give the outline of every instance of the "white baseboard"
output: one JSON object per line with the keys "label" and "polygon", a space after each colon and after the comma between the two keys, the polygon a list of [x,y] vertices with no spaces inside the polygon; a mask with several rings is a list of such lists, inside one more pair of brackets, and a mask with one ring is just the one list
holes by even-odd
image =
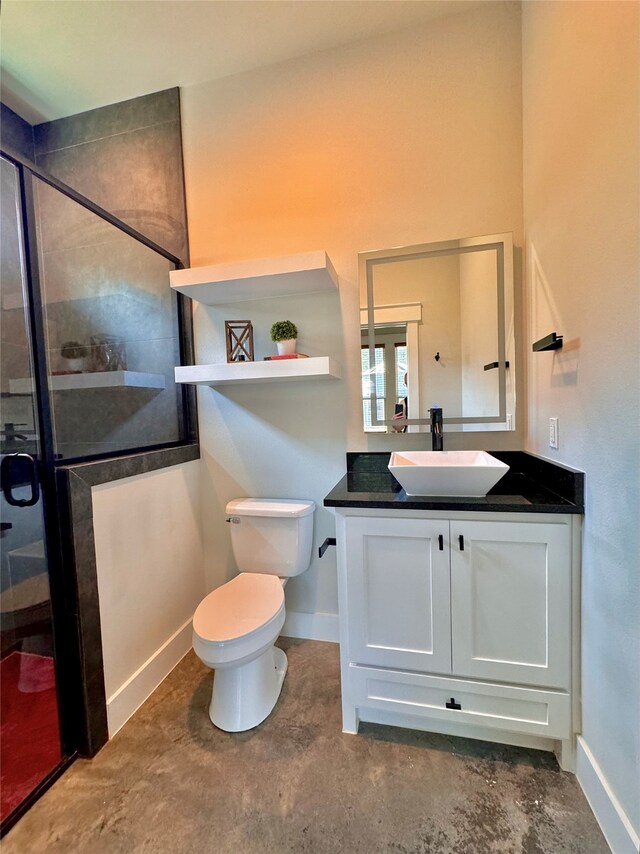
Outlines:
{"label": "white baseboard", "polygon": [[281,634],[290,637],[339,643],[338,615],[329,613],[311,613],[287,611],[284,625]]}
{"label": "white baseboard", "polygon": [[191,648],[192,638],[192,622],[191,617],[107,700],[108,738],[112,738],[153,692]]}
{"label": "white baseboard", "polygon": [[612,790],[600,767],[583,738],[578,735],[577,742],[576,775],[579,782],[609,846],[614,854],[637,854],[640,850],[640,835],[636,832]]}

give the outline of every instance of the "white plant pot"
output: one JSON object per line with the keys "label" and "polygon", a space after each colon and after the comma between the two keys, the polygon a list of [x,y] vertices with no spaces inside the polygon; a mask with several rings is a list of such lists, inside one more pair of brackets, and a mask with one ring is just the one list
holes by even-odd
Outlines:
{"label": "white plant pot", "polygon": [[285,340],[276,342],[277,346],[278,355],[293,355],[296,353],[297,339],[289,339]]}

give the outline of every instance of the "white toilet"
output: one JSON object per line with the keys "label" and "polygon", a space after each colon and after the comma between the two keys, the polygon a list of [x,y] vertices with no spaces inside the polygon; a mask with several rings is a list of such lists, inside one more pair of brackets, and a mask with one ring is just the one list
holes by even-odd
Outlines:
{"label": "white toilet", "polygon": [[284,586],[288,578],[304,572],[310,564],[312,547],[314,502],[282,499],[260,499],[246,498],[232,500],[226,505],[227,520],[230,524],[232,548],[240,574],[205,597],[196,610],[193,619],[193,649],[203,663],[216,671],[209,714],[214,725],[228,732],[244,731],[255,727],[269,715],[278,699],[287,668],[285,653],[274,646],[285,620]]}

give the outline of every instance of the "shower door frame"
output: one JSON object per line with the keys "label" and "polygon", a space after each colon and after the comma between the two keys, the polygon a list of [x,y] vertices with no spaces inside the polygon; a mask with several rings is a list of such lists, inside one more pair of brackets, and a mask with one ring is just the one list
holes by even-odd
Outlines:
{"label": "shower door frame", "polygon": [[[194,446],[198,439],[195,388],[183,385],[178,415],[181,437],[178,441],[91,456],[66,459],[56,463],[39,258],[34,178],[47,184],[174,264],[177,270],[184,266],[180,259],[107,211],[56,179],[10,147],[3,145],[0,154],[16,168],[19,196],[20,234],[24,256],[24,285],[27,293],[28,310],[26,321],[29,330],[34,386],[34,402],[38,415],[38,436],[40,451],[39,471],[43,505],[43,522],[50,592],[52,633],[62,760],[6,818],[0,825],[0,838],[8,831],[79,755],[91,758],[108,740],[101,645],[93,677],[93,692],[88,689],[87,670],[83,647],[86,633],[81,624],[82,615],[78,597],[77,562],[74,558],[74,539],[68,523],[74,516],[64,504],[70,501],[62,486],[64,471],[78,463],[111,460],[152,451]],[[194,364],[194,355],[191,307],[186,298],[178,294],[177,312],[180,364]],[[103,707],[95,708],[96,691]],[[92,626],[94,636],[99,633],[99,610],[98,625]]]}
{"label": "shower door frame", "polygon": [[[35,269],[39,289],[39,275],[36,233],[36,220],[33,187],[33,177],[56,189],[62,194],[174,264],[176,269],[185,269],[183,261],[148,237],[52,175],[9,146],[2,144],[0,154],[17,168],[21,183],[23,178],[27,189],[29,206],[23,213],[23,226],[26,235],[28,226],[33,232],[31,239],[36,248]],[[195,386],[181,384],[181,405],[178,409],[178,415],[181,438],[172,442],[128,448],[120,451],[64,459],[64,465],[68,465],[114,458],[158,449],[181,447],[198,441],[197,398]],[[191,300],[177,291],[177,326],[178,332],[180,365],[191,365],[195,363],[195,355]],[[38,344],[44,348],[44,337]]]}
{"label": "shower door frame", "polygon": [[35,345],[37,340],[44,341],[44,329],[40,295],[35,234],[27,232],[28,212],[32,206],[32,188],[24,170],[2,151],[2,156],[16,168],[20,250],[24,261],[22,286],[26,291],[26,308],[25,325],[27,329],[34,384],[33,405],[37,412],[38,468],[42,506],[42,520],[51,613],[51,625],[61,760],[13,810],[0,824],[0,837],[4,835],[77,757],[78,751],[73,734],[78,732],[77,707],[73,699],[77,689],[74,662],[78,658],[79,648],[73,637],[73,625],[65,618],[67,607],[60,546],[60,531],[57,508],[51,411],[47,385],[46,365],[43,361],[43,349]]}

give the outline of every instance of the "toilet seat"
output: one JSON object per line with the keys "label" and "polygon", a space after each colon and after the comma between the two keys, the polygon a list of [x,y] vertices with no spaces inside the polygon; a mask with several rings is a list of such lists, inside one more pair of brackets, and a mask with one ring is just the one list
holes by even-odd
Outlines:
{"label": "toilet seat", "polygon": [[241,662],[261,653],[264,648],[272,644],[279,634],[285,619],[285,600],[281,580],[275,575],[241,573],[235,578],[208,594],[197,608],[193,618],[193,645],[198,655],[212,668]]}
{"label": "toilet seat", "polygon": [[201,640],[211,643],[224,643],[245,638],[264,626],[278,616],[279,611],[284,607],[284,595],[281,580],[275,575],[241,573],[236,577],[210,593],[204,598],[196,610],[193,619],[193,628]]}

